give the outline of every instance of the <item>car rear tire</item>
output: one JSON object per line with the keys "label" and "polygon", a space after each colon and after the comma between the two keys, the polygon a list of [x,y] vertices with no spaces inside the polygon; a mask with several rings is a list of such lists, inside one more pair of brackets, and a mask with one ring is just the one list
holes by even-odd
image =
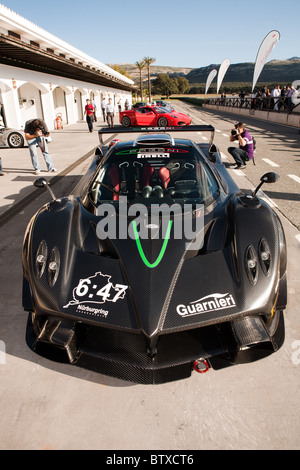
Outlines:
{"label": "car rear tire", "polygon": [[158,127],[166,127],[168,126],[168,122],[167,118],[163,117],[160,117],[157,122]]}
{"label": "car rear tire", "polygon": [[8,136],[7,138],[7,142],[10,148],[20,148],[24,146],[24,139],[22,135],[20,133],[16,132],[11,132]]}
{"label": "car rear tire", "polygon": [[129,117],[127,116],[123,116],[121,122],[123,126],[128,128],[129,127],[131,126],[131,121]]}

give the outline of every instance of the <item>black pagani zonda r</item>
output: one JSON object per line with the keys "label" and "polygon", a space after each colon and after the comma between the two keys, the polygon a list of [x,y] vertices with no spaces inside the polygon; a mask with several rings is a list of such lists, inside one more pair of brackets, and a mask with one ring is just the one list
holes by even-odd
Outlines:
{"label": "black pagani zonda r", "polygon": [[[191,126],[187,128],[99,129],[100,143],[106,133],[137,133],[133,141],[114,141],[104,155],[96,155],[90,168],[72,196],[57,199],[43,178],[34,183],[49,189],[54,199],[41,208],[28,225],[23,244],[23,308],[29,312],[26,336],[29,347],[44,357],[71,364],[117,378],[144,384],[161,383],[187,378],[194,371],[202,373],[211,368],[215,370],[260,359],[278,350],[284,342],[284,312],[287,302],[286,247],[284,232],[278,216],[260,196],[258,190],[263,183],[275,182],[277,174],[265,173],[253,194],[241,192],[222,163],[218,149],[212,142],[205,144],[177,137],[182,132],[205,131],[215,132],[212,126]],[[187,219],[193,230],[180,230]]]}

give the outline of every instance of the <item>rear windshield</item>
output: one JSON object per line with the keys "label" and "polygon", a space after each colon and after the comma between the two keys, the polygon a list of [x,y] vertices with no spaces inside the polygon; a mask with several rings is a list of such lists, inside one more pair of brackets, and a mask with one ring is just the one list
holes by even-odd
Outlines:
{"label": "rear windshield", "polygon": [[110,155],[100,168],[92,184],[90,191],[90,197],[94,205],[98,206],[99,204],[110,201],[118,201],[120,196],[126,196],[130,203],[141,203],[149,207],[152,203],[183,204],[208,204],[218,196],[218,185],[212,173],[195,148],[188,146],[180,146],[169,148],[153,148],[127,147],[121,146],[118,150],[116,146]]}

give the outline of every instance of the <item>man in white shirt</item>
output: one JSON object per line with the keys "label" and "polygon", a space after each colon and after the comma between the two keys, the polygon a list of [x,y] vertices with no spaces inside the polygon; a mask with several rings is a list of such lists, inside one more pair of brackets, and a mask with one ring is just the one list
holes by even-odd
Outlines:
{"label": "man in white shirt", "polygon": [[104,122],[105,122],[106,118],[106,114],[105,116],[106,110],[105,112],[106,108],[106,104],[107,106],[106,99],[105,97],[104,97],[101,103],[101,106],[103,118]]}
{"label": "man in white shirt", "polygon": [[274,110],[278,110],[278,103],[280,95],[281,97],[281,92],[279,84],[278,86],[277,86],[273,89],[271,93],[271,97],[274,98]]}
{"label": "man in white shirt", "polygon": [[108,127],[114,127],[114,105],[112,104],[112,100],[113,99],[109,98],[109,101],[106,107],[106,115],[107,119]]}

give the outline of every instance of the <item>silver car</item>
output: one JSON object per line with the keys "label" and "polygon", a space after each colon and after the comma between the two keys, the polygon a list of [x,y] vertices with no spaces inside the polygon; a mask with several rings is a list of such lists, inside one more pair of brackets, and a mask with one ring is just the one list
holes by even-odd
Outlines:
{"label": "silver car", "polygon": [[12,128],[7,128],[4,126],[0,125],[0,146],[8,146],[12,148],[20,148],[24,146],[24,137],[23,133]]}

